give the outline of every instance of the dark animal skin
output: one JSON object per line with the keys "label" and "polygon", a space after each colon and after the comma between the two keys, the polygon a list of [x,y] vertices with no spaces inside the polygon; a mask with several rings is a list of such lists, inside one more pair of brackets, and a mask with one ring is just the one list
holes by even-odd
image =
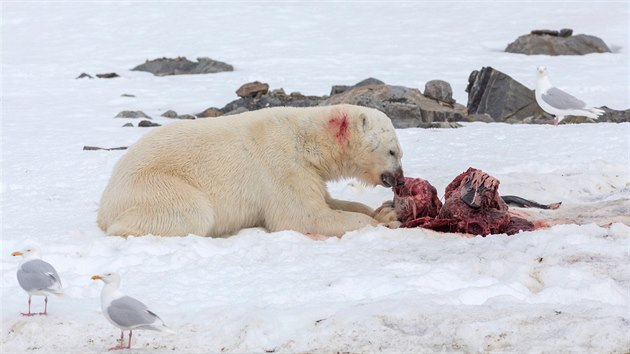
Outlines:
{"label": "dark animal skin", "polygon": [[[457,176],[446,188],[443,205],[438,197],[436,189],[427,181],[419,178],[405,178],[405,184],[393,188],[394,192],[394,208],[402,227],[420,227],[445,232],[453,232],[485,236],[491,234],[500,234],[504,233],[510,235],[523,231],[529,231],[534,229],[534,224],[528,220],[509,214],[507,204],[498,193],[499,180],[476,168],[471,168]],[[518,197],[509,196],[508,200],[525,206],[538,207],[553,209],[559,207],[559,203],[546,206]]]}
{"label": "dark animal skin", "polygon": [[532,201],[516,196],[508,195],[500,196],[506,204],[510,205],[514,205],[518,207],[525,208],[533,208],[544,209],[549,210],[549,209],[553,210],[557,209],[561,206],[562,202],[555,203],[544,205],[546,204],[540,204],[534,201]]}

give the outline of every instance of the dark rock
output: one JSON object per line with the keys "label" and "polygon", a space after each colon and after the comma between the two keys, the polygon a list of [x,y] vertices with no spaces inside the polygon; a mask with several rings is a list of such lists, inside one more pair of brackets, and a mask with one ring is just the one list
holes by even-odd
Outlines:
{"label": "dark rock", "polygon": [[544,35],[557,36],[559,35],[559,31],[553,30],[543,29],[539,29],[541,30],[532,30],[530,33],[530,34],[535,35]]}
{"label": "dark rock", "polygon": [[424,96],[438,100],[452,105],[456,102],[452,97],[452,90],[451,86],[448,82],[441,80],[430,80],[425,85]]}
{"label": "dark rock", "polygon": [[286,95],[285,91],[281,88],[277,89],[275,89],[271,91],[270,95],[276,97],[282,98],[286,96]]}
{"label": "dark rock", "polygon": [[274,90],[271,94],[267,93],[256,97],[243,97],[229,103],[218,111],[224,114],[234,114],[235,111],[239,113],[243,110],[237,111],[236,110],[243,107],[246,111],[256,110],[269,107],[287,106],[294,107],[307,107],[316,106],[327,97],[311,96],[305,96],[298,92],[294,92],[287,96],[282,89],[282,91]]}
{"label": "dark rock", "polygon": [[266,83],[262,83],[258,81],[248,83],[244,84],[236,91],[237,96],[245,98],[250,97],[256,97],[267,93],[269,89],[269,85]]}
{"label": "dark rock", "polygon": [[103,74],[96,74],[96,77],[101,78],[107,79],[112,78],[121,77],[118,74],[114,73],[105,73]]}
{"label": "dark rock", "polygon": [[123,93],[122,95],[121,93],[121,97],[127,97],[131,98],[136,97],[135,95]]}
{"label": "dark rock", "polygon": [[582,55],[592,53],[602,53],[611,52],[609,48],[602,39],[594,36],[582,34],[572,36],[572,29],[562,29],[560,32],[547,30],[537,30],[533,31],[529,34],[521,36],[507,46],[505,52],[526,54],[531,55],[541,54],[548,55]]}
{"label": "dark rock", "polygon": [[558,124],[574,124],[593,123],[597,123],[597,121],[591,118],[583,116],[576,116],[568,115]]}
{"label": "dark rock", "polygon": [[198,64],[192,74],[198,74],[213,73],[229,71],[233,71],[234,69],[232,65],[219,61],[217,61],[207,57],[197,57]]}
{"label": "dark rock", "polygon": [[209,118],[216,117],[220,116],[224,114],[222,111],[217,108],[213,107],[211,107],[201,112],[196,114],[197,118]]}
{"label": "dark rock", "polygon": [[473,71],[469,77],[469,82],[466,91],[468,94],[468,102],[467,107],[469,115],[480,114],[487,114],[491,116],[494,121],[499,122],[518,123],[522,122],[525,118],[537,116],[546,117],[551,124],[553,117],[541,110],[536,102],[534,92],[507,75],[490,67],[484,67],[479,71]]}
{"label": "dark rock", "polygon": [[385,84],[384,82],[375,78],[370,77],[359,82],[354,85],[350,86],[346,85],[336,85],[332,86],[330,96],[331,96],[342,93],[354,88],[363,86],[374,85],[380,85]]}
{"label": "dark rock", "polygon": [[573,30],[572,29],[564,28],[559,31],[559,36],[565,38],[572,36],[573,32]]}
{"label": "dark rock", "polygon": [[352,88],[352,86],[344,85],[333,85],[331,89],[330,96],[331,96],[342,93]]}
{"label": "dark rock", "polygon": [[224,114],[225,115],[234,115],[250,111],[247,108],[243,107],[238,107]]}
{"label": "dark rock", "polygon": [[131,123],[127,123],[122,126],[123,127],[133,127],[135,126]]}
{"label": "dark rock", "polygon": [[597,121],[600,122],[612,122],[617,123],[626,122],[630,122],[630,109],[624,110],[625,111],[616,110],[609,108],[605,106],[598,107],[606,112],[600,116]]}
{"label": "dark rock", "polygon": [[564,28],[559,31],[553,30],[543,29],[537,30],[533,30],[529,33],[532,35],[546,35],[566,38],[571,36],[573,34],[573,30],[568,28]]}
{"label": "dark rock", "polygon": [[441,129],[448,128],[460,128],[464,126],[462,125],[457,122],[433,122],[423,127],[426,128],[437,128]]}
{"label": "dark rock", "polygon": [[370,77],[359,82],[353,86],[353,88],[370,85],[380,85],[385,84],[384,82],[378,79]]}
{"label": "dark rock", "polygon": [[178,115],[175,111],[171,110],[168,110],[161,115],[162,117],[171,118],[177,118],[178,116]]}
{"label": "dark rock", "polygon": [[425,97],[418,89],[382,84],[356,86],[349,90],[326,99],[319,105],[331,105],[344,103],[364,106],[377,109],[388,115],[396,128],[422,127],[426,128],[438,126],[434,122],[449,122],[465,120],[466,110],[464,106],[456,104],[453,108],[442,105],[435,100]]}
{"label": "dark rock", "polygon": [[83,150],[93,151],[94,150],[103,150],[107,151],[118,150],[125,150],[129,147],[120,147],[106,148],[91,146],[85,146],[84,145]]}
{"label": "dark rock", "polygon": [[151,119],[151,117],[150,117],[143,112],[141,111],[121,111],[121,112],[117,114],[114,118],[144,118]]}
{"label": "dark rock", "polygon": [[82,73],[77,77],[74,79],[78,79],[87,78],[92,79],[94,78],[90,75],[86,73]]}
{"label": "dark rock", "polygon": [[537,114],[527,117],[523,118],[522,120],[514,118],[510,118],[505,122],[513,124],[553,124],[553,116],[545,112],[542,111]]}
{"label": "dark rock", "polygon": [[143,120],[139,122],[138,127],[153,127],[160,126],[160,124],[158,123],[152,122],[147,120]]}
{"label": "dark rock", "polygon": [[177,75],[188,74],[201,74],[214,73],[228,71],[234,71],[233,66],[222,62],[203,57],[201,58],[197,58],[197,62],[193,62],[184,57],[178,57],[174,59],[168,58],[161,58],[149,61],[148,59],[144,64],[139,65],[132,69],[135,71],[144,71],[149,72],[157,76]]}
{"label": "dark rock", "polygon": [[174,119],[195,119],[197,118],[193,115],[187,114],[182,115],[178,115],[175,111],[171,110],[168,110],[161,115],[163,117]]}

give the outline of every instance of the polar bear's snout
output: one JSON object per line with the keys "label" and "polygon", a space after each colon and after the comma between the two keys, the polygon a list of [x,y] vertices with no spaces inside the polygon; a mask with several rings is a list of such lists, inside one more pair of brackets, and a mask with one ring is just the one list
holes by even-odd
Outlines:
{"label": "polar bear's snout", "polygon": [[381,180],[384,186],[388,188],[396,186],[399,186],[404,184],[404,177],[403,173],[402,168],[400,168],[394,172],[393,173],[388,171],[381,174]]}

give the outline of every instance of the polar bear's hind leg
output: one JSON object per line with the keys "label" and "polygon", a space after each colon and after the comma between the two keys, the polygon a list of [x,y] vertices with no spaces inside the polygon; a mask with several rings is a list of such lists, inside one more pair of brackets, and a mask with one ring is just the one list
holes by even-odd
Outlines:
{"label": "polar bear's hind leg", "polygon": [[[126,198],[126,209],[121,211],[106,228],[106,233],[110,235],[123,236],[133,235],[137,236],[150,234],[165,236],[185,236],[190,233],[202,236],[213,236],[214,218],[211,204],[207,197],[199,190],[176,177],[170,176],[160,176],[158,182],[154,176],[153,183],[135,187],[131,195]],[[155,193],[156,182],[159,186],[159,193]]]}

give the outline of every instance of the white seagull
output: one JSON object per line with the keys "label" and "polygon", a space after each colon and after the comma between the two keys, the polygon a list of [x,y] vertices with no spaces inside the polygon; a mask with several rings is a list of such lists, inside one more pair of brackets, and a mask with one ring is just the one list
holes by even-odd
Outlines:
{"label": "white seagull", "polygon": [[[108,273],[100,275],[95,275],[90,278],[93,280],[102,280],[105,284],[101,293],[101,303],[103,315],[115,326],[121,329],[120,344],[108,350],[131,349],[132,330],[143,329],[168,332],[173,333],[155,313],[151,311],[140,301],[124,294],[119,290],[121,278],[117,273]],[[124,347],[124,333],[125,329],[129,331],[128,345]]]}
{"label": "white seagull", "polygon": [[556,125],[568,115],[583,116],[596,119],[606,111],[600,109],[587,107],[586,103],[552,85],[547,75],[546,67],[541,66],[537,68],[537,86],[535,92],[535,97],[538,104],[544,111],[555,116],[554,123]]}
{"label": "white seagull", "polygon": [[[18,267],[17,275],[18,283],[29,295],[28,304],[28,313],[22,313],[23,316],[47,315],[47,299],[48,295],[59,295],[63,294],[61,281],[57,272],[53,266],[45,261],[41,260],[40,254],[35,248],[27,248],[21,251],[14,251],[11,256],[22,256],[23,260]],[[45,305],[44,312],[36,313],[31,313],[31,299],[32,295],[45,296]]]}

